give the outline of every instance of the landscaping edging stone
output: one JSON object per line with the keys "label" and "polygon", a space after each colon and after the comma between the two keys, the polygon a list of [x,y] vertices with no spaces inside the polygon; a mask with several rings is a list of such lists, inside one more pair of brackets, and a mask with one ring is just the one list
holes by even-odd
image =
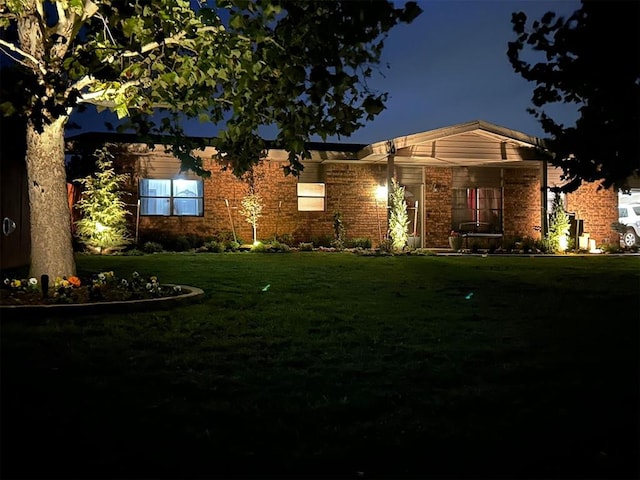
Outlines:
{"label": "landscaping edging stone", "polygon": [[[181,285],[182,294],[174,296],[135,300],[87,303],[81,304],[58,304],[36,305],[0,305],[0,320],[11,318],[22,318],[26,320],[32,319],[36,320],[42,316],[64,315],[69,316],[90,314],[142,312],[161,309],[166,309],[198,302],[204,297],[204,291],[197,287]],[[173,288],[174,284],[163,284]]]}

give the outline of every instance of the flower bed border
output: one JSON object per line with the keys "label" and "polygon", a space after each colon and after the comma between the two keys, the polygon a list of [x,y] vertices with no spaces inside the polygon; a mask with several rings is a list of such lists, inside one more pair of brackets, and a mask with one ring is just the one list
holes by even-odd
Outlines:
{"label": "flower bed border", "polygon": [[[19,317],[24,320],[37,319],[42,315],[74,315],[116,313],[122,312],[127,313],[171,308],[200,301],[204,296],[204,291],[198,287],[180,285],[182,291],[180,295],[144,299],[96,302],[76,304],[70,303],[34,305],[0,305],[0,320]],[[163,286],[173,287],[175,284],[163,284]],[[27,318],[28,315],[34,316]]]}

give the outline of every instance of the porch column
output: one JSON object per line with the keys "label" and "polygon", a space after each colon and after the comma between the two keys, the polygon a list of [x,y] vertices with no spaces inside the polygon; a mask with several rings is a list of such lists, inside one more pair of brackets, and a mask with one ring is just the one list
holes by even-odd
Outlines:
{"label": "porch column", "polygon": [[548,217],[547,213],[548,197],[548,167],[547,160],[543,158],[541,168],[541,193],[540,197],[541,205],[541,230],[542,238],[545,238],[548,232]]}
{"label": "porch column", "polygon": [[386,142],[387,160],[387,219],[388,221],[390,216],[390,212],[392,189],[392,180],[394,177],[394,172],[395,168],[394,163],[395,158],[396,150],[395,144],[393,140],[389,140]]}

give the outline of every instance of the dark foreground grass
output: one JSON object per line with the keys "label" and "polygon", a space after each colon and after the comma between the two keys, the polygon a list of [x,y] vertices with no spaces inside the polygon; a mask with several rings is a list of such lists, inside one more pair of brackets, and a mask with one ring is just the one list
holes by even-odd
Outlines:
{"label": "dark foreground grass", "polygon": [[202,304],[155,312],[2,321],[2,478],[232,478],[324,478],[638,478],[640,257],[485,258],[409,257],[360,257],[348,254],[301,253],[264,255],[248,254],[164,254],[140,257],[79,257],[81,272],[112,270],[123,276],[135,271],[158,275],[162,282],[194,285],[207,291]]}

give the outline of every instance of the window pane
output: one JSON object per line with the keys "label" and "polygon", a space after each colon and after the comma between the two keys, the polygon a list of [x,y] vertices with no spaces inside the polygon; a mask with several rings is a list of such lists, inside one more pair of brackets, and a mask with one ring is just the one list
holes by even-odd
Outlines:
{"label": "window pane", "polygon": [[173,181],[173,195],[176,197],[202,197],[202,180],[190,180],[178,179]]}
{"label": "window pane", "polygon": [[170,190],[171,180],[146,179],[140,179],[140,195],[143,196],[166,196],[166,197],[170,196]]}
{"label": "window pane", "polygon": [[298,211],[325,211],[325,199],[317,197],[298,197]]}
{"label": "window pane", "polygon": [[169,215],[169,208],[170,202],[169,198],[144,198],[144,197],[140,199],[140,215]]}
{"label": "window pane", "polygon": [[203,216],[203,203],[202,199],[196,198],[192,199],[186,198],[175,198],[174,201],[173,215],[182,216]]}
{"label": "window pane", "polygon": [[297,192],[298,196],[311,197],[325,197],[325,183],[297,183]]}

